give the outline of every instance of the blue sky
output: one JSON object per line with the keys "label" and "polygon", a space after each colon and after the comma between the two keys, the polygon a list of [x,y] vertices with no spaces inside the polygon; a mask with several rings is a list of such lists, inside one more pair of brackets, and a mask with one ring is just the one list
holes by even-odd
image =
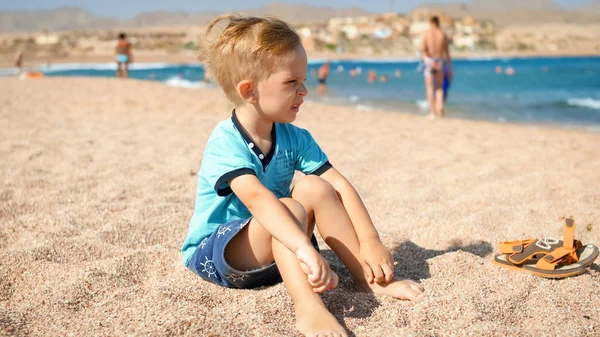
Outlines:
{"label": "blue sky", "polygon": [[[240,10],[265,6],[274,0],[224,0],[220,1],[200,0],[78,0],[0,0],[0,11],[51,9],[66,6],[74,6],[83,8],[99,16],[114,16],[120,18],[129,18],[146,11],[157,11],[161,10],[172,11],[182,10],[195,12],[211,10],[222,11]],[[469,1],[445,0],[432,0],[428,1],[418,0],[336,0],[329,1],[316,0],[277,0],[282,3],[295,4],[301,3],[316,5],[326,5],[332,7],[340,7],[357,6],[375,12],[382,12],[389,11],[393,4],[396,11],[403,12],[408,11],[420,3],[429,2],[437,2],[444,3]],[[587,0],[555,0],[564,7],[573,7],[587,2]]]}

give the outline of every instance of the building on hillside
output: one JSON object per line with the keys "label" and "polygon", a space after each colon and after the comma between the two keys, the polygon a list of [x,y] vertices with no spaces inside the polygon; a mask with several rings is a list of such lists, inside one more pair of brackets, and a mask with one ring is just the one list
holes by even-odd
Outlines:
{"label": "building on hillside", "polygon": [[411,24],[411,21],[408,17],[400,16],[391,21],[390,24],[392,28],[397,36],[402,35],[408,35]]}
{"label": "building on hillside", "polygon": [[403,35],[407,33],[411,23],[411,21],[408,17],[401,15],[398,13],[384,13],[375,17],[375,23],[380,25],[384,25],[392,31],[392,35],[395,36]]}
{"label": "building on hillside", "polygon": [[327,29],[333,32],[341,30],[341,27],[345,25],[358,24],[363,24],[368,23],[373,20],[365,15],[360,17],[338,17],[330,18],[327,23]]}
{"label": "building on hillside", "polygon": [[453,36],[453,43],[452,43],[455,48],[463,50],[468,50],[472,51],[476,49],[477,45],[480,43],[481,39],[479,35],[474,34],[468,35],[464,35],[459,33]]}
{"label": "building on hillside", "polygon": [[316,50],[316,43],[313,31],[310,27],[306,26],[302,26],[304,27],[299,27],[298,26],[297,31],[301,38],[303,46],[307,52],[311,52]]}
{"label": "building on hillside", "polygon": [[52,34],[47,32],[41,32],[43,33],[38,33],[34,35],[34,37],[35,45],[40,46],[45,46],[58,44],[60,41],[60,36],[56,34]]}

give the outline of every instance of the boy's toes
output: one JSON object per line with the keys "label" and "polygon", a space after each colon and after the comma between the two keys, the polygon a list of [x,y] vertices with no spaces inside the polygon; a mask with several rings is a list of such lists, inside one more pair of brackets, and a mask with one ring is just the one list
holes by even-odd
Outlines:
{"label": "boy's toes", "polygon": [[424,293],[424,289],[420,284],[416,283],[412,284],[409,286],[415,291],[419,293]]}

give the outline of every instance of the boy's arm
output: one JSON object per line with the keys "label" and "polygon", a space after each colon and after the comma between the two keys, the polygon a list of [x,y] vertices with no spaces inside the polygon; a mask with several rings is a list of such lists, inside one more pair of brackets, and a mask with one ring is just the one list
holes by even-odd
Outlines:
{"label": "boy's arm", "polygon": [[390,282],[393,278],[394,274],[394,263],[393,258],[388,249],[384,247],[375,228],[364,204],[358,193],[346,178],[334,168],[331,168],[320,176],[330,183],[337,192],[343,205],[347,212],[359,240],[360,252],[360,260],[366,279],[370,283]]}
{"label": "boy's arm", "polygon": [[308,235],[302,231],[293,216],[291,216],[285,205],[253,175],[242,175],[231,180],[229,184],[233,192],[248,209],[256,220],[276,239],[291,251],[295,253],[302,245],[311,245]]}
{"label": "boy's arm", "polygon": [[232,190],[247,208],[262,227],[266,230],[278,241],[295,254],[303,271],[307,274],[309,283],[314,291],[321,292],[335,287],[337,283],[337,276],[330,268],[327,262],[313,247],[307,234],[303,232],[297,221],[291,214],[285,205],[253,175],[240,175],[230,180],[229,184]]}

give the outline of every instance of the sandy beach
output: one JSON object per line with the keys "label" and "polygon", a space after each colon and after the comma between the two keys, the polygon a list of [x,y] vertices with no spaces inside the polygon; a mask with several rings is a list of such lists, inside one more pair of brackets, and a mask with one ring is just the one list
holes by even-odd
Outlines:
{"label": "sandy beach", "polygon": [[[296,336],[292,304],[282,284],[259,290],[230,290],[206,283],[182,266],[180,250],[193,209],[198,172],[205,143],[216,122],[229,117],[231,108],[219,90],[177,88],[154,82],[105,78],[48,78],[37,80],[0,79],[0,315],[0,336]],[[416,304],[353,291],[351,276],[319,237],[323,253],[340,277],[340,287],[323,295],[326,304],[354,336],[600,336],[600,267],[597,261],[584,275],[560,280],[551,280],[497,267],[492,262],[499,241],[527,238],[562,237],[563,218],[573,216],[577,222],[576,239],[600,246],[600,133],[534,126],[476,122],[453,119],[430,121],[421,116],[308,103],[303,105],[296,124],[309,129],[334,165],[352,181],[364,200],[385,245],[390,248],[396,260],[395,275],[420,281],[428,294],[426,301]]]}

